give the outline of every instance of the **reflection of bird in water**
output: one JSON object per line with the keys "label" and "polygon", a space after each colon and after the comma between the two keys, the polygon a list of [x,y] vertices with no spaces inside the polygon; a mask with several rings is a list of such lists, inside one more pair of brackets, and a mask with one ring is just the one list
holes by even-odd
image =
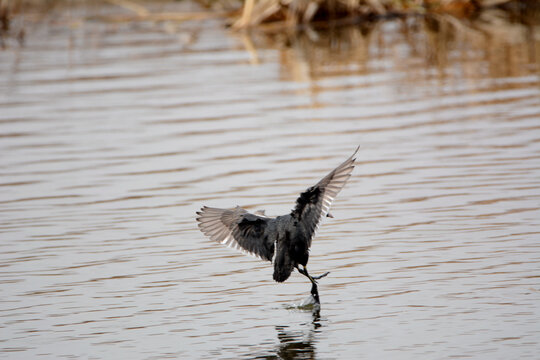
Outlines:
{"label": "reflection of bird in water", "polygon": [[273,277],[275,281],[282,282],[288,279],[291,273],[295,268],[312,282],[311,292],[315,302],[319,304],[319,298],[316,280],[326,276],[328,272],[314,278],[307,272],[310,245],[321,220],[327,216],[331,217],[329,209],[333,200],[346,183],[353,170],[357,148],[351,157],[337,167],[316,184],[304,191],[296,201],[295,207],[289,214],[272,218],[264,216],[264,212],[250,213],[238,206],[232,209],[225,209],[213,208],[204,206],[198,214],[197,220],[201,231],[213,240],[268,261],[273,261],[274,267]]}
{"label": "reflection of bird in water", "polygon": [[315,359],[315,347],[313,341],[313,335],[311,331],[306,338],[302,331],[287,331],[287,327],[281,326],[276,326],[276,330],[278,331],[278,337],[280,344],[276,352],[277,358],[286,360],[293,359]]}
{"label": "reflection of bird in water", "polygon": [[311,327],[307,330],[307,334],[305,330],[289,330],[289,326],[276,326],[277,335],[279,340],[279,344],[275,350],[271,350],[276,354],[269,355],[265,355],[254,357],[258,359],[273,360],[281,359],[282,360],[305,359],[316,359],[316,335],[320,332],[321,322],[320,314],[319,310],[314,310],[312,313],[313,318]]}

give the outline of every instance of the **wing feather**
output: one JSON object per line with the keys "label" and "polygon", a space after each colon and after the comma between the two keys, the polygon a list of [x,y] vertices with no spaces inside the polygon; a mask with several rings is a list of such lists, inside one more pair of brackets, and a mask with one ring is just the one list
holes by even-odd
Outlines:
{"label": "wing feather", "polygon": [[213,208],[204,206],[197,214],[198,225],[201,231],[212,240],[261,259],[271,261],[274,254],[274,243],[269,238],[268,223],[273,219],[266,217],[252,214],[239,207],[228,209]]}
{"label": "wing feather", "polygon": [[357,148],[353,154],[345,161],[333,170],[315,185],[303,192],[297,200],[296,205],[290,214],[297,220],[299,228],[301,228],[308,239],[308,245],[309,247],[321,221],[328,214],[333,201],[342,188],[344,187],[354,168],[355,156],[359,148]]}

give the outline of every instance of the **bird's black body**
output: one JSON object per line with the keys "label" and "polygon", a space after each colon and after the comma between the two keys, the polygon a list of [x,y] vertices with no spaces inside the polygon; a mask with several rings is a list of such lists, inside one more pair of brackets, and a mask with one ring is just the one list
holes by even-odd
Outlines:
{"label": "bird's black body", "polygon": [[309,258],[309,251],[308,238],[298,226],[298,221],[291,215],[276,217],[276,226],[282,230],[277,232],[276,245],[277,247],[274,262],[274,268],[273,279],[278,282],[282,282],[287,280],[293,270],[298,264],[306,266]]}
{"label": "bird's black body", "polygon": [[[288,279],[295,267],[313,283],[312,294],[318,299],[316,280],[308,274],[306,268],[309,258],[309,250],[312,241],[321,219],[329,215],[329,210],[331,203],[337,194],[345,184],[354,167],[354,157],[358,148],[353,155],[316,184],[300,194],[293,209],[289,214],[272,218],[256,214],[252,214],[241,208],[225,209],[203,207],[198,214],[199,227],[204,234],[216,241],[268,261],[273,261],[274,267],[273,279],[278,282],[282,282]],[[297,266],[303,265],[303,271]]]}

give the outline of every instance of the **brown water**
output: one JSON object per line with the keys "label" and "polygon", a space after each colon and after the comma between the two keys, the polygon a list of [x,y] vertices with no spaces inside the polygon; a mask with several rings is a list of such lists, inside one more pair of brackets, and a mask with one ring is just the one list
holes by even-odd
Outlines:
{"label": "brown water", "polygon": [[[67,21],[36,23],[22,48],[13,43],[0,52],[0,357],[13,359],[48,358],[152,359],[157,358],[283,359],[432,358],[538,359],[540,348],[540,31],[514,23],[496,35],[480,27],[455,29],[447,23],[425,24],[421,20],[381,22],[368,29],[344,29],[330,34],[310,33],[296,37],[233,34],[215,20],[180,23],[110,23],[97,20],[80,23]],[[289,212],[298,194],[351,154],[358,144],[362,145],[353,177],[332,206],[335,218],[325,220],[313,245],[309,266],[312,273],[332,272],[320,282],[321,313],[290,308],[308,296],[310,285],[297,273],[282,285],[272,282],[272,266],[210,242],[196,228],[195,211],[203,205],[226,207],[238,205],[276,215]]]}

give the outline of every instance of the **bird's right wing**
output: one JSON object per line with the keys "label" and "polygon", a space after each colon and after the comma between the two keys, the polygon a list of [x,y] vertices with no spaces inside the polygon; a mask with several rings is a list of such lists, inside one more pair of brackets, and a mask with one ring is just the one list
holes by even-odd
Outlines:
{"label": "bird's right wing", "polygon": [[252,214],[239,207],[228,209],[213,208],[204,206],[197,214],[198,225],[201,231],[212,240],[236,249],[244,253],[255,256],[261,259],[271,261],[274,254],[274,242],[268,237],[268,223],[273,219]]}
{"label": "bird's right wing", "polygon": [[351,175],[354,168],[355,156],[359,149],[358,147],[351,156],[322,179],[315,185],[303,192],[297,200],[296,205],[291,214],[308,238],[308,246],[311,246],[311,241],[314,236],[320,222],[329,212],[330,207],[333,201],[339,192],[344,186]]}

